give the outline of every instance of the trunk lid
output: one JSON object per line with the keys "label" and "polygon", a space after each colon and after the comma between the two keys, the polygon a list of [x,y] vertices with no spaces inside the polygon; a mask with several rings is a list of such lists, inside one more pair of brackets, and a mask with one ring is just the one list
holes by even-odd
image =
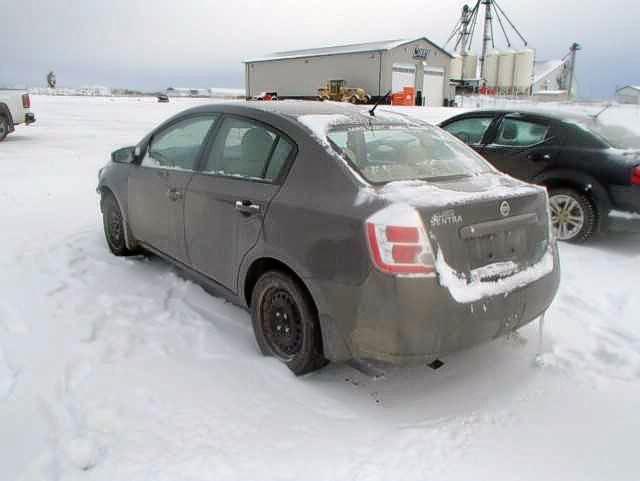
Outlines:
{"label": "trunk lid", "polygon": [[546,191],[541,187],[530,185],[500,174],[485,174],[477,176],[434,182],[411,182],[388,184],[382,190],[382,196],[394,197],[397,193],[406,202],[418,210],[428,234],[435,257],[441,257],[452,270],[469,282],[490,282],[513,275],[537,263],[546,252],[549,240],[549,226]]}

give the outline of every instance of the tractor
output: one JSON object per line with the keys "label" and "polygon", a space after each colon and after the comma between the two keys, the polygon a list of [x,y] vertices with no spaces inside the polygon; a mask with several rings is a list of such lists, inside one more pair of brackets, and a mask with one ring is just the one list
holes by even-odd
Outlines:
{"label": "tractor", "polygon": [[318,90],[319,94],[318,96],[320,101],[328,100],[344,102],[349,102],[355,104],[366,104],[370,102],[370,97],[363,88],[357,88],[345,87],[345,80],[329,80],[326,85]]}

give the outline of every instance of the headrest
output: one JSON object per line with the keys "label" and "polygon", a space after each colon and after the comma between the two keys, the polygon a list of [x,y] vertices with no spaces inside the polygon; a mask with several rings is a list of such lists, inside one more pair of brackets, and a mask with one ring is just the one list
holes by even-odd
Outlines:
{"label": "headrest", "polygon": [[518,135],[518,127],[516,123],[508,120],[505,120],[502,133],[502,138],[505,140],[515,140]]}
{"label": "headrest", "polygon": [[274,140],[266,130],[258,127],[254,127],[249,130],[243,135],[241,145],[243,159],[248,162],[265,162],[269,154]]}

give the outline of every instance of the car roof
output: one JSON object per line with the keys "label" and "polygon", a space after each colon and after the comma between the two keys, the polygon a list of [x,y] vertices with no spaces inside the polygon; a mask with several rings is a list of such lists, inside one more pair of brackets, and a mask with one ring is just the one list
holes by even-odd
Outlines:
{"label": "car roof", "polygon": [[244,114],[249,115],[259,113],[263,113],[282,117],[292,121],[298,122],[299,118],[308,115],[328,115],[344,117],[343,121],[338,120],[332,123],[333,125],[348,124],[384,125],[395,124],[408,125],[406,124],[423,125],[428,125],[418,119],[399,113],[380,110],[376,110],[376,116],[371,116],[368,111],[373,107],[362,105],[358,106],[342,102],[295,100],[280,100],[276,101],[250,101],[213,103],[193,108],[181,113],[194,112],[219,112],[240,115]]}
{"label": "car roof", "polygon": [[522,114],[548,118],[560,121],[580,121],[582,122],[594,120],[591,116],[584,114],[548,109],[527,107],[521,109],[517,108],[507,109],[481,109],[473,110],[453,117],[451,118],[480,116],[488,114],[492,116],[510,114]]}

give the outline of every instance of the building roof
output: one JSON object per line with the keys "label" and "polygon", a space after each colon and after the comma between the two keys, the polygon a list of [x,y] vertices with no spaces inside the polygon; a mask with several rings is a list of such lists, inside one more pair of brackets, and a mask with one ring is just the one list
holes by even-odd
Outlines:
{"label": "building roof", "polygon": [[622,87],[616,90],[618,91],[615,92],[619,92],[622,90],[629,88],[637,91],[640,92],[640,86],[636,85],[629,85]]}
{"label": "building roof", "polygon": [[276,60],[280,60],[345,54],[387,51],[400,46],[420,40],[425,40],[447,56],[452,57],[451,54],[430,40],[426,37],[420,37],[415,39],[400,39],[361,43],[327,47],[276,52],[261,58],[245,60],[244,63],[250,63]]}

